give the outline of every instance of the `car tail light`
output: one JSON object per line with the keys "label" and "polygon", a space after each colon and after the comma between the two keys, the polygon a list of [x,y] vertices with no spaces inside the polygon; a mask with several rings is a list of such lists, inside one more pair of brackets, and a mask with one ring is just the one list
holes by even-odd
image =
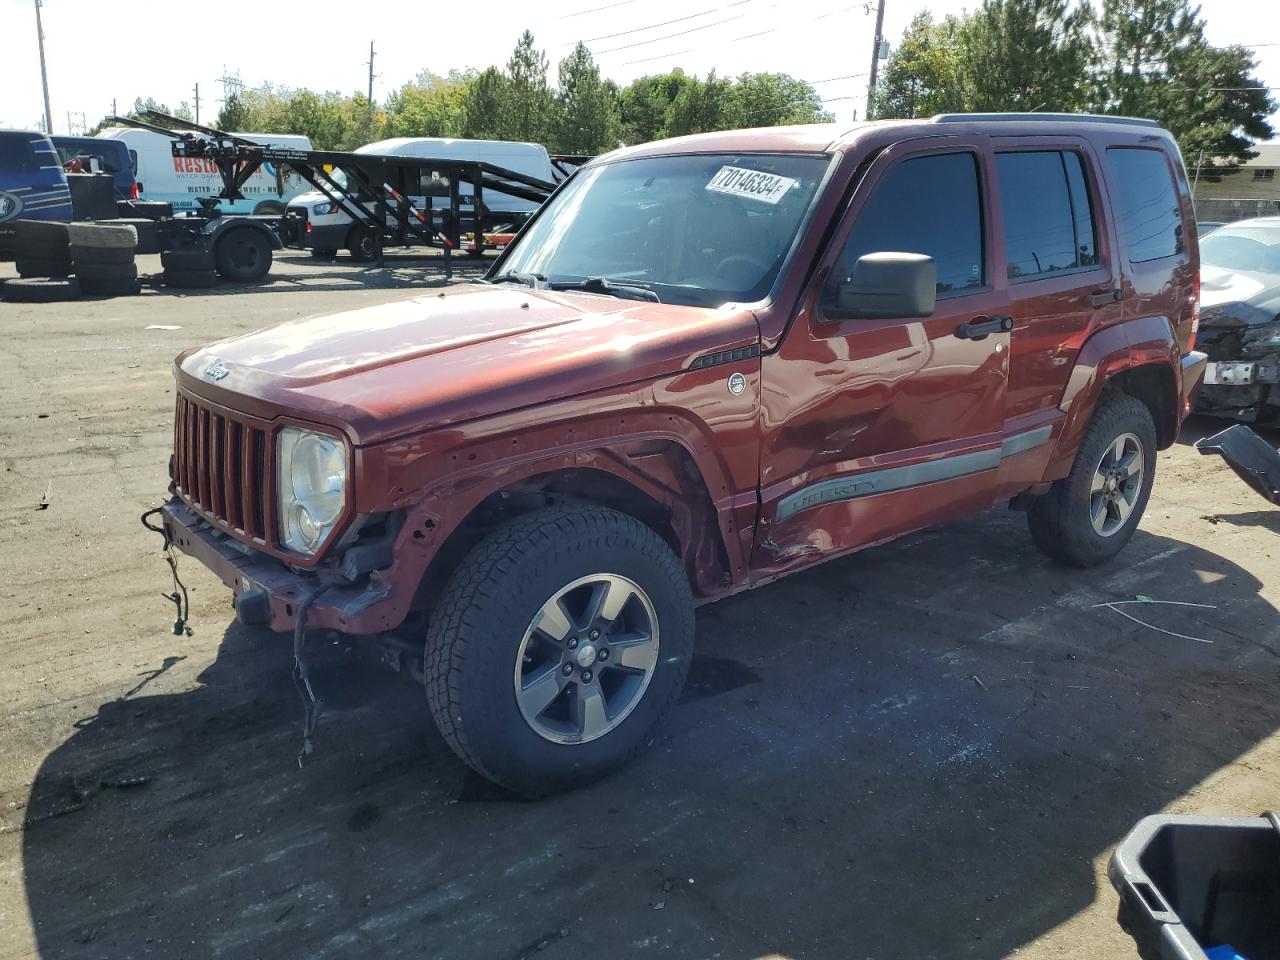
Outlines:
{"label": "car tail light", "polygon": [[130,199],[135,201],[140,199],[140,193],[138,184],[135,182],[131,184],[130,191]]}

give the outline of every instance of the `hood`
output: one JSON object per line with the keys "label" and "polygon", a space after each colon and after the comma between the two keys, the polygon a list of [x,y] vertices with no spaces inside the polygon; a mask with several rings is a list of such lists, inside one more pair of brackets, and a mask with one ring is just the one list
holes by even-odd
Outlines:
{"label": "hood", "polygon": [[1235,271],[1203,264],[1201,270],[1201,325],[1218,326],[1251,326],[1273,322],[1280,313],[1280,275],[1248,271]]}
{"label": "hood", "polygon": [[681,372],[696,356],[759,342],[754,314],[737,306],[712,309],[505,286],[469,285],[387,304],[290,322],[188,351],[177,357],[178,376],[184,390],[237,411],[268,418],[286,414],[338,426],[359,445]]}
{"label": "hood", "polygon": [[310,191],[305,193],[299,194],[290,199],[288,203],[288,208],[301,208],[305,207],[309,210],[312,205],[329,201],[329,197],[318,191]]}

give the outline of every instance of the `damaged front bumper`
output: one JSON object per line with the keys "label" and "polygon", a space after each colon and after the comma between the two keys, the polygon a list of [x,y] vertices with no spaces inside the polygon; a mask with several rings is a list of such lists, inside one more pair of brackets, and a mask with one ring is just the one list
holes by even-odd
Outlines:
{"label": "damaged front bumper", "polygon": [[1280,325],[1270,324],[1252,327],[1202,328],[1200,345],[1208,354],[1210,361],[1206,366],[1202,388],[1195,408],[1196,412],[1248,422],[1268,423],[1280,418]]}
{"label": "damaged front bumper", "polygon": [[316,572],[300,572],[279,561],[256,551],[216,530],[179,499],[170,500],[160,509],[165,533],[170,544],[210,569],[232,590],[237,619],[246,624],[284,632],[294,630],[301,604],[323,587],[325,592],[313,600],[307,610],[307,629],[331,629],[350,634],[376,634],[389,628],[391,619],[385,607],[391,589],[371,579],[365,585],[322,580]]}

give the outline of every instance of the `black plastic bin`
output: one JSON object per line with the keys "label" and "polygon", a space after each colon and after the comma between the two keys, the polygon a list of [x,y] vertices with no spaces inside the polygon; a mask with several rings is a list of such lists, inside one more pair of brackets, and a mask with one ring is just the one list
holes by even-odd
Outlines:
{"label": "black plastic bin", "polygon": [[1109,864],[1109,877],[1120,896],[1118,923],[1133,937],[1143,960],[1204,960],[1233,954],[1214,950],[1229,944],[1243,960],[1280,960],[1280,819],[1273,813],[1256,818],[1179,816],[1151,816],[1140,821],[1116,849]]}

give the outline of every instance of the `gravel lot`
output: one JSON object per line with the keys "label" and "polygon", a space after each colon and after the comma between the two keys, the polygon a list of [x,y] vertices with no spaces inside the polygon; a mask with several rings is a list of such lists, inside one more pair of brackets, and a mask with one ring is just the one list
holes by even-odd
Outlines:
{"label": "gravel lot", "polygon": [[[1280,618],[1280,515],[1220,464],[1183,444],[1161,454],[1154,496],[1141,530],[1117,563],[1088,573],[1055,568],[1031,546],[1021,515],[1002,510],[921,533],[703,609],[690,688],[655,749],[605,783],[538,804],[515,801],[466,771],[435,734],[420,688],[334,647],[316,680],[327,703],[313,758],[298,768],[299,714],[286,639],[235,626],[224,587],[190,560],[182,563],[192,600],[194,636],[172,635],[167,568],[137,515],[163,499],[171,435],[171,358],[183,347],[287,319],[400,299],[443,282],[431,261],[393,260],[382,270],[287,256],[262,288],[33,306],[0,304],[0,655],[0,958],[186,957],[697,958],[1136,958],[1114,921],[1115,899],[1103,872],[1110,849],[1139,816],[1163,810],[1249,814],[1280,805]],[[1213,605],[1126,607],[1168,635],[1096,604],[1140,596]],[[1191,421],[1191,439],[1218,425]]]}

